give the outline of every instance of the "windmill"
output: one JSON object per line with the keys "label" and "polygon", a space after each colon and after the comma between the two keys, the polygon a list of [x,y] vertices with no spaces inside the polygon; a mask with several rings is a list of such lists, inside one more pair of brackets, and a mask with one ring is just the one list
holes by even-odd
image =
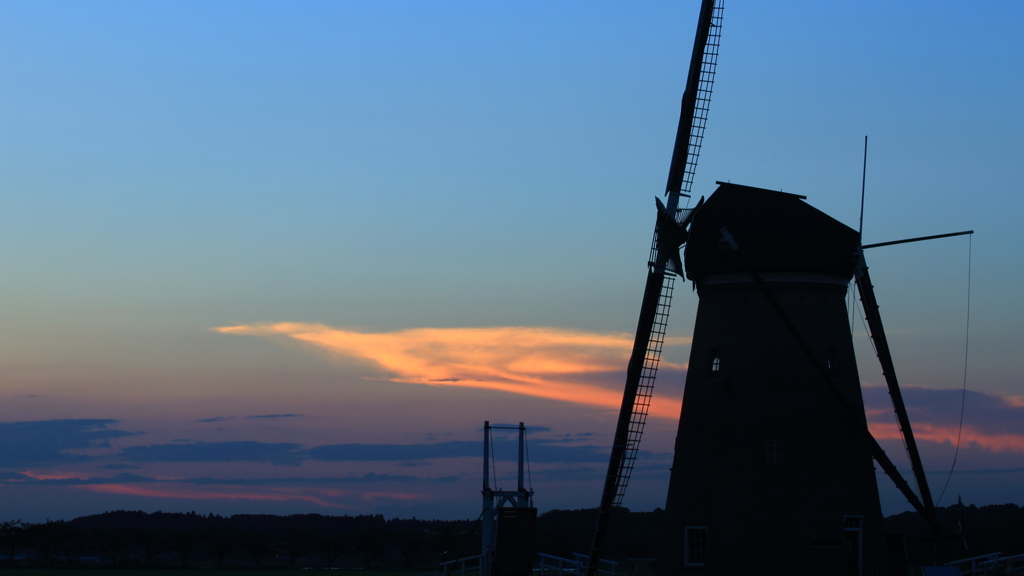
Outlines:
{"label": "windmill", "polygon": [[[872,247],[955,235],[959,233],[861,246],[860,233],[805,203],[806,197],[719,181],[719,187],[692,218],[685,254],[686,276],[694,282],[699,298],[663,527],[660,575],[699,570],[706,574],[734,574],[756,565],[764,573],[812,573],[849,574],[888,573],[888,557],[873,462],[877,463],[927,523],[940,550],[944,541],[899,386],[863,252]],[[845,300],[851,277],[857,282],[870,332],[888,386],[918,488],[916,494],[868,430]]]}
{"label": "windmill", "polygon": [[613,509],[620,506],[630,479],[646,421],[663,345],[676,275],[683,272],[680,249],[687,239],[687,228],[694,211],[700,208],[703,198],[693,210],[680,208],[680,198],[689,198],[706,123],[717,60],[722,20],[723,0],[703,0],[701,6],[666,189],[666,203],[656,197],[657,217],[648,266],[648,272],[635,339],[627,369],[626,381],[588,562],[588,575],[593,576],[597,573],[601,552]]}
{"label": "windmill", "polygon": [[[890,572],[873,461],[885,472],[929,526],[940,551],[944,541],[900,390],[864,255],[865,248],[971,233],[956,233],[862,246],[861,234],[805,203],[803,196],[720,182],[717,191],[691,209],[679,209],[679,198],[688,198],[705,125],[718,51],[722,11],[721,2],[703,0],[664,203],[657,201],[658,214],[643,300],[588,564],[588,576],[596,574],[612,510],[621,504],[633,468],[648,409],[662,347],[676,274],[693,280],[699,301],[665,513],[658,572],[665,576],[694,571],[710,574],[737,574],[755,568],[764,573],[884,574]],[[913,490],[868,430],[845,301],[851,278],[856,282],[919,492]]]}

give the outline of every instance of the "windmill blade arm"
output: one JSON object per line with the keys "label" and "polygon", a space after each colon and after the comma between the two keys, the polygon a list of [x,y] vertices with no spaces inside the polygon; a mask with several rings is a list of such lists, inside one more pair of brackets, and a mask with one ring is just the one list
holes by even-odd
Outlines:
{"label": "windmill blade arm", "polygon": [[620,505],[630,478],[640,439],[646,420],[654,379],[656,375],[664,336],[663,332],[671,299],[674,276],[653,268],[648,273],[634,344],[628,366],[624,391],[600,504],[587,567],[587,576],[596,576],[612,513],[614,507]]}
{"label": "windmill blade arm", "polygon": [[[699,153],[707,116],[707,109],[717,62],[723,0],[703,0],[692,52],[685,90],[682,98],[680,115],[665,193],[669,194],[669,207],[674,210],[680,195],[689,196],[689,186],[692,182],[692,168],[696,163],[696,157]],[[687,179],[687,165],[691,165],[689,179]]]}
{"label": "windmill blade arm", "polygon": [[[682,186],[686,183],[688,197],[696,156],[689,158],[691,145],[695,140],[697,151],[703,136],[712,79],[717,62],[718,32],[711,30],[715,23],[720,27],[721,0],[703,0],[696,34],[670,173],[667,207],[658,202],[659,214],[649,262],[647,282],[633,349],[627,371],[626,383],[587,568],[587,576],[596,576],[612,509],[622,501],[645,424],[667,323],[675,274],[684,271],[678,249],[687,239],[686,227],[693,212],[687,213],[683,219],[678,207]],[[716,39],[709,45],[708,37]]]}

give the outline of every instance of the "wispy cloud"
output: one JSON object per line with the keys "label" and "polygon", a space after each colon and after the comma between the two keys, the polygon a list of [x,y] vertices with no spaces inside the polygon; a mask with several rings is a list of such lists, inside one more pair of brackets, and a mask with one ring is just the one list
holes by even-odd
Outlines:
{"label": "wispy cloud", "polygon": [[[306,452],[310,459],[324,461],[409,461],[464,457],[479,458],[482,450],[480,442],[474,441],[450,441],[441,443],[404,445],[388,444],[348,444],[328,445],[312,448]],[[568,446],[537,440],[530,440],[529,451],[531,461],[535,463],[607,463],[609,448],[591,445],[575,446]],[[498,460],[513,461],[517,458],[518,446],[516,440],[494,439],[492,456]],[[642,450],[641,457],[655,457],[650,453]]]}
{"label": "wispy cloud", "polygon": [[186,484],[206,486],[224,485],[229,486],[282,486],[350,484],[391,482],[404,483],[451,483],[461,481],[458,476],[448,476],[433,478],[423,478],[418,476],[369,473],[358,476],[324,477],[242,478],[224,478],[196,477],[180,478],[152,477],[129,473],[123,473],[110,477],[83,476],[72,474],[48,475],[30,471],[0,474],[0,484],[80,486],[120,484],[149,484],[153,483],[174,484]]}
{"label": "wispy cloud", "polygon": [[92,456],[68,453],[67,451],[94,448],[110,448],[110,439],[139,434],[111,428],[118,421],[110,419],[67,419],[0,423],[0,467],[14,467],[75,462],[93,459]]}
{"label": "wispy cloud", "polygon": [[[292,443],[267,443],[252,441],[226,441],[222,442],[199,442],[184,444],[164,444],[127,447],[117,457],[123,461],[139,463],[144,462],[267,462],[279,466],[297,466],[306,460],[326,462],[410,462],[448,458],[480,458],[481,444],[477,441],[456,441],[416,444],[340,444],[319,446],[307,449]],[[559,440],[532,439],[529,443],[531,461],[538,463],[600,463],[608,461],[608,448],[594,445],[565,445]],[[516,440],[497,438],[492,443],[494,459],[501,461],[514,461],[519,453]],[[641,456],[647,458],[666,456],[642,451]]]}
{"label": "wispy cloud", "polygon": [[[955,444],[959,432],[961,436],[961,447],[976,446],[994,452],[1024,453],[1024,406],[1013,399],[971,391],[932,389],[924,387],[908,386],[901,390],[906,403],[914,434],[917,440],[942,444]],[[878,439],[897,439],[901,438],[886,387],[871,386],[862,388],[871,431]],[[962,399],[965,407],[964,425],[961,432],[959,425],[961,403]]]}
{"label": "wispy cloud", "polygon": [[135,465],[120,463],[107,463],[99,468],[110,470],[118,470],[137,469],[141,467]]}
{"label": "wispy cloud", "polygon": [[[543,327],[423,328],[377,333],[340,329],[318,324],[294,323],[265,323],[214,328],[219,333],[284,338],[296,341],[328,354],[370,361],[392,375],[392,381],[414,384],[480,388],[613,409],[621,404],[621,389],[604,387],[587,381],[600,381],[597,374],[624,373],[633,342],[633,335],[622,333],[599,333]],[[679,411],[679,400],[656,397],[650,412],[656,417],[677,418]],[[687,339],[678,338],[670,340],[669,345],[685,344]],[[679,369],[684,367],[664,362],[665,367]]]}
{"label": "wispy cloud", "polygon": [[252,441],[228,441],[226,442],[199,442],[184,444],[167,444],[136,446],[125,448],[120,455],[121,460],[136,462],[269,462],[276,465],[299,465],[304,457],[299,445],[292,443],[267,443]]}
{"label": "wispy cloud", "polygon": [[300,490],[282,487],[272,491],[241,491],[234,487],[202,488],[184,485],[96,484],[82,487],[88,490],[96,492],[126,496],[199,500],[233,500],[256,501],[305,501],[322,507],[342,509],[346,507],[327,498],[339,495],[339,491],[332,490],[322,495],[310,494],[308,490]]}
{"label": "wispy cloud", "polygon": [[273,414],[257,415],[247,416],[246,419],[266,419],[289,418],[296,418],[300,416],[296,414],[287,413],[283,414]]}
{"label": "wispy cloud", "polygon": [[395,501],[428,500],[432,498],[430,492],[414,492],[426,489],[426,485],[455,483],[461,481],[459,477],[421,478],[413,476],[368,473],[361,476],[265,478],[157,478],[125,473],[110,477],[101,477],[64,475],[60,477],[54,477],[25,472],[21,473],[0,473],[0,485],[62,487],[125,496],[195,500],[286,501],[304,501],[328,508],[349,509],[353,500],[374,502],[391,500]]}

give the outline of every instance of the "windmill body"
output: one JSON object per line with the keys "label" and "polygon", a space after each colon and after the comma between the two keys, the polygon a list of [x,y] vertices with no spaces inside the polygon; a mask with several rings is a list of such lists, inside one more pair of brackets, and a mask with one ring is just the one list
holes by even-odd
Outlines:
{"label": "windmill body", "polygon": [[[880,506],[871,450],[860,432],[866,424],[845,299],[857,262],[859,233],[806,204],[801,196],[723,183],[693,216],[684,255],[686,274],[695,284],[699,300],[667,503],[659,572],[665,576],[692,571],[713,574],[876,574],[889,574]],[[848,408],[825,383],[765,295],[769,291],[826,369]],[[756,285],[751,271],[764,282]]]}
{"label": "windmill body", "polygon": [[[689,197],[707,118],[722,26],[722,0],[702,0],[666,190],[667,202],[657,201],[658,215],[648,266],[648,276],[587,567],[587,576],[596,576],[613,510],[622,503],[643,432],[663,344],[675,277],[685,270],[700,296],[668,495],[658,576],[698,571],[710,574],[890,574],[874,468],[876,462],[931,528],[939,556],[944,554],[944,541],[896,376],[862,249],[859,233],[804,203],[801,196],[725,183],[707,200],[690,209],[679,209],[680,198]],[[850,281],[854,276],[919,489],[914,492],[867,428],[845,301]]]}

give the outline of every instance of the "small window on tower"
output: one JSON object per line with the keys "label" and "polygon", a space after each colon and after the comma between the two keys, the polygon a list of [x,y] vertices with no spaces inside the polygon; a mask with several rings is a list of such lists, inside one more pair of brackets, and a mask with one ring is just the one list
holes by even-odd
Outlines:
{"label": "small window on tower", "polygon": [[776,437],[772,437],[767,441],[766,450],[766,460],[769,465],[781,465],[783,460],[783,444],[780,438]]}
{"label": "small window on tower", "polygon": [[830,373],[838,373],[838,366],[836,356],[834,350],[830,350],[827,355],[826,360],[827,368]]}
{"label": "small window on tower", "polygon": [[717,351],[713,351],[710,355],[710,371],[712,376],[716,375],[720,372],[721,368],[721,361],[719,353]]}
{"label": "small window on tower", "polygon": [[684,556],[686,565],[704,565],[706,552],[707,540],[707,526],[699,527],[685,527],[685,545]]}

